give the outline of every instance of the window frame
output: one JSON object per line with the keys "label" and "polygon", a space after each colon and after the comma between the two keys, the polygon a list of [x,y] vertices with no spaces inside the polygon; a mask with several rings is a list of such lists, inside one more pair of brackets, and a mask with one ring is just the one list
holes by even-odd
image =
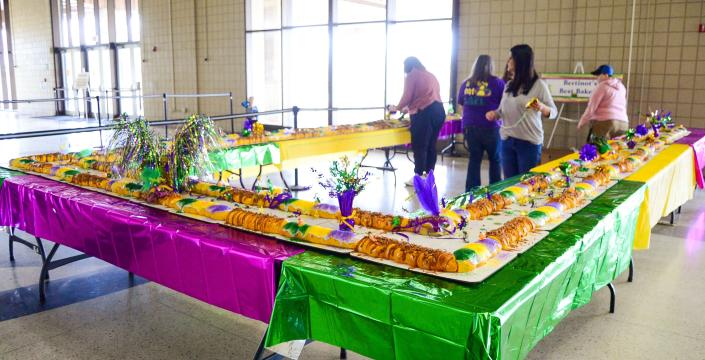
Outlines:
{"label": "window frame", "polygon": [[[334,78],[333,73],[334,53],[333,30],[336,26],[374,24],[384,24],[385,28],[384,81],[384,105],[389,103],[387,87],[388,87],[388,74],[389,26],[395,24],[446,21],[450,21],[451,33],[450,66],[449,103],[454,103],[457,90],[457,60],[459,0],[451,0],[451,16],[447,18],[438,18],[403,20],[396,20],[390,19],[390,12],[394,7],[396,2],[404,0],[385,0],[385,18],[381,20],[339,22],[335,21],[336,15],[335,0],[328,0],[328,109],[311,109],[305,108],[300,110],[317,111],[324,110],[328,112],[328,126],[334,125],[333,120],[335,111],[384,110],[384,106],[378,107],[333,108],[333,100]],[[281,109],[261,109],[265,110],[284,110],[284,92],[285,86],[284,65],[284,30],[309,27],[318,27],[322,24],[309,25],[285,26],[284,18],[285,0],[279,0],[280,19],[278,28],[267,28],[251,30],[248,28],[250,21],[247,20],[249,0],[245,0],[243,5],[245,20],[245,48],[247,48],[248,34],[262,32],[279,32],[281,39],[281,47],[279,60],[280,64],[281,100],[280,99]],[[245,77],[245,87],[249,97],[248,77]],[[245,60],[246,72],[250,69],[246,55]],[[284,126],[284,116],[282,116],[282,126]]]}
{"label": "window frame", "polygon": [[[114,117],[119,115],[122,111],[120,98],[107,99],[106,97],[120,97],[123,90],[120,85],[118,49],[125,47],[140,47],[140,41],[134,33],[132,18],[135,14],[141,18],[139,10],[140,1],[130,0],[93,0],[89,8],[84,0],[50,0],[52,18],[53,46],[57,88],[55,90],[57,97],[73,98],[78,97],[86,97],[85,114],[90,117],[105,115]],[[96,92],[91,88],[84,90],[82,95],[75,89],[65,88],[70,81],[66,80],[66,65],[64,61],[68,52],[76,52],[80,54],[82,71],[91,72],[88,56],[88,52],[100,49],[108,49],[108,57],[101,60],[101,64],[108,63],[110,75],[110,88]],[[66,100],[57,104],[57,114],[62,115],[66,114],[80,115],[80,107],[69,105],[70,100]],[[94,20],[95,42],[86,40],[85,18],[91,16]],[[79,34],[78,33],[79,44],[74,44],[71,23],[72,10],[75,5]],[[117,25],[115,16],[117,1],[123,6],[125,11],[124,24]],[[116,41],[117,26],[125,26],[127,41]],[[95,105],[93,99],[96,95],[101,97],[100,114],[92,112]],[[108,25],[107,32],[101,28],[101,21]],[[139,108],[141,113],[143,107],[141,98]],[[129,71],[135,72],[134,63]],[[141,28],[138,34],[141,38]],[[141,26],[141,22],[136,25]],[[105,7],[100,6],[104,3]]]}

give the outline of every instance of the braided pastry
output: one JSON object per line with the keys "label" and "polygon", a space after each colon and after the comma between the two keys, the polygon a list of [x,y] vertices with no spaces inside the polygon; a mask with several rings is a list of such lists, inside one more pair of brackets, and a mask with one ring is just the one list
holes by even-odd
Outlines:
{"label": "braided pastry", "polygon": [[412,244],[399,241],[385,237],[372,235],[368,235],[358,242],[356,251],[377,258],[387,259],[401,264],[405,264],[412,268],[418,268],[431,271],[452,272],[458,272],[458,264],[453,254],[446,251],[431,249]]}

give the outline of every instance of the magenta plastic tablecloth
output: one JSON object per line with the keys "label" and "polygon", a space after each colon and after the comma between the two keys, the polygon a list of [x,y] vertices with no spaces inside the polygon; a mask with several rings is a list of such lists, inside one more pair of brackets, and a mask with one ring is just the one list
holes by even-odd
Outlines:
{"label": "magenta plastic tablecloth", "polygon": [[695,154],[695,166],[696,180],[698,185],[701,189],[705,188],[705,181],[703,177],[703,168],[705,168],[705,129],[693,128],[688,128],[692,133],[676,142],[678,143],[690,145],[693,149]]}
{"label": "magenta plastic tablecloth", "polygon": [[150,280],[208,303],[263,322],[269,322],[277,286],[277,277],[283,260],[304,251],[296,247],[262,236],[182,217],[125,200],[32,175],[22,175],[5,179],[0,191],[0,224],[15,227],[34,235],[72,248],[100,259]]}
{"label": "magenta plastic tablecloth", "polygon": [[445,139],[449,138],[453,135],[462,133],[462,119],[451,119],[445,121],[439,133],[439,139]]}

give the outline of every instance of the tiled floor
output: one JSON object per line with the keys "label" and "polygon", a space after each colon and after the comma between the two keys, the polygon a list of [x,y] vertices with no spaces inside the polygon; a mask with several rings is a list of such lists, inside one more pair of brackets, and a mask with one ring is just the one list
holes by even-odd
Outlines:
{"label": "tiled floor", "polygon": [[[0,359],[251,359],[265,328],[264,324],[219,309],[139,278],[130,283],[126,272],[96,259],[88,259],[52,271],[48,303],[43,309],[36,305],[36,285],[40,264],[39,257],[24,247],[16,246],[16,264],[9,263],[6,243],[7,237],[4,233],[0,235]],[[654,230],[651,250],[635,253],[636,275],[634,283],[627,283],[625,273],[615,281],[618,297],[616,314],[608,314],[609,294],[606,288],[596,293],[591,303],[569,315],[528,356],[533,359],[705,359],[705,205],[705,192],[698,191],[695,199],[686,204],[676,226],[658,225]],[[401,154],[392,161],[399,169],[396,187],[391,173],[382,174],[375,170],[370,185],[355,204],[365,208],[397,211],[415,206],[409,199],[410,192],[402,184],[411,174],[411,165]],[[459,193],[463,187],[467,162],[460,158],[447,158],[436,168],[440,195]],[[0,140],[0,164],[19,154],[56,150],[63,140],[41,141],[23,140],[14,141],[10,152],[5,151],[8,142]],[[338,357],[338,349],[322,343],[312,343],[305,347],[302,359],[334,359]],[[91,146],[97,139],[94,134],[75,137],[76,143]],[[308,171],[301,171],[302,184],[312,184],[314,179]],[[306,198],[325,193],[315,190],[300,194]],[[381,154],[373,154],[369,163],[381,163]],[[58,255],[69,255],[71,251],[63,248]],[[279,184],[280,180],[272,176],[273,183]],[[350,359],[360,357],[349,353]]]}

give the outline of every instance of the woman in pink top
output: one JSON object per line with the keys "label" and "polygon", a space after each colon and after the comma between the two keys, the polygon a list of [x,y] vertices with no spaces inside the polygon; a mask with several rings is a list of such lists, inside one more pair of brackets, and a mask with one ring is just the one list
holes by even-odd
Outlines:
{"label": "woman in pink top", "polygon": [[578,125],[578,129],[591,122],[591,134],[596,137],[611,138],[622,135],[628,130],[628,116],[626,110],[626,89],[620,80],[612,77],[614,71],[610,65],[600,65],[592,74],[597,76],[598,84],[591,96],[587,107]]}
{"label": "woman in pink top", "polygon": [[[393,112],[399,110],[409,112],[411,119],[410,130],[412,147],[415,165],[414,172],[419,175],[426,174],[434,169],[437,157],[436,150],[436,143],[441,128],[445,120],[445,111],[441,101],[439,83],[435,76],[426,70],[419,60],[413,56],[404,60],[404,70],[406,74],[403,95],[397,106],[390,106],[389,110]],[[413,179],[405,184],[413,187]]]}

